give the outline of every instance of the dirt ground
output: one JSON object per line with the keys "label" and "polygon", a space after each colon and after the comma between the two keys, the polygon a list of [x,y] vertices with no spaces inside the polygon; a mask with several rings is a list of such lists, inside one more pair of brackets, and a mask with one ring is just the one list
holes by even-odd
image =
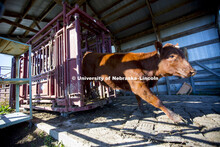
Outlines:
{"label": "dirt ground", "polygon": [[[30,128],[30,123],[28,122],[22,122],[24,123],[17,124],[0,130],[1,145],[0,146],[3,147],[37,147],[42,146],[57,147],[62,145],[62,144],[54,139],[43,131],[39,129],[35,126],[33,124]],[[37,112],[40,114],[41,114],[41,112]]]}
{"label": "dirt ground", "polygon": [[[218,96],[169,96],[160,96],[160,98],[168,108],[179,114],[188,121],[188,124],[183,124],[177,125],[167,118],[167,117],[161,110],[157,109],[146,103],[144,103],[144,108],[146,109],[145,114],[142,114],[137,107],[137,103],[135,98],[131,96],[127,96],[125,97],[120,97],[115,99],[112,104],[107,105],[102,108],[98,108],[91,110],[70,114],[68,118],[61,117],[59,113],[46,112],[42,111],[34,111],[33,114],[34,118],[32,123],[45,123],[55,127],[57,132],[67,132],[71,136],[86,146],[153,146],[151,145],[162,146],[220,146],[220,97]],[[28,123],[23,123],[18,125],[13,126],[0,130],[1,140],[4,140],[4,146],[57,146],[59,143],[53,140],[40,130],[35,127],[28,129]],[[53,145],[46,143],[51,141]]]}

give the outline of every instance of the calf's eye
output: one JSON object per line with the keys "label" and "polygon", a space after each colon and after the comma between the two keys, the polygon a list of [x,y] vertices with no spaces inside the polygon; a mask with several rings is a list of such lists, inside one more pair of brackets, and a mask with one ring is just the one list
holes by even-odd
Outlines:
{"label": "calf's eye", "polygon": [[174,55],[170,55],[169,58],[174,58]]}

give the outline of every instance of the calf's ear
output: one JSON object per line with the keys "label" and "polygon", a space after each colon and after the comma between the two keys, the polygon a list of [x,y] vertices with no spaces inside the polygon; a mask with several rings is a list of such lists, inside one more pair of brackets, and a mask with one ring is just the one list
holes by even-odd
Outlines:
{"label": "calf's ear", "polygon": [[178,42],[175,46],[176,48],[180,48]]}
{"label": "calf's ear", "polygon": [[155,43],[155,47],[158,54],[159,56],[161,52],[163,46],[161,42],[157,41]]}

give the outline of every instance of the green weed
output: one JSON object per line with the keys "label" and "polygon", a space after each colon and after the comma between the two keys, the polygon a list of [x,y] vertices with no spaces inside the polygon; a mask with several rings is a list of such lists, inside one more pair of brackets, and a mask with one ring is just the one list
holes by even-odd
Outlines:
{"label": "green weed", "polygon": [[13,111],[14,110],[10,108],[9,105],[4,106],[3,104],[1,107],[0,105],[0,115],[5,114],[7,114]]}

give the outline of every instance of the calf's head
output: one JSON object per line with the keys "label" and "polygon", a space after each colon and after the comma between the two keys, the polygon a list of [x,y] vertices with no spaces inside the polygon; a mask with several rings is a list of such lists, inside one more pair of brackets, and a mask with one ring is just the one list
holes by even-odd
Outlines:
{"label": "calf's head", "polygon": [[174,75],[175,76],[179,76],[184,78],[188,77],[193,76],[196,74],[196,70],[192,68],[192,67],[186,59],[182,51],[179,49],[178,44],[174,45],[168,43],[163,46],[160,42],[155,42],[155,47],[159,55],[160,60],[159,61],[158,68],[159,74],[161,74],[163,76],[170,76]]}

